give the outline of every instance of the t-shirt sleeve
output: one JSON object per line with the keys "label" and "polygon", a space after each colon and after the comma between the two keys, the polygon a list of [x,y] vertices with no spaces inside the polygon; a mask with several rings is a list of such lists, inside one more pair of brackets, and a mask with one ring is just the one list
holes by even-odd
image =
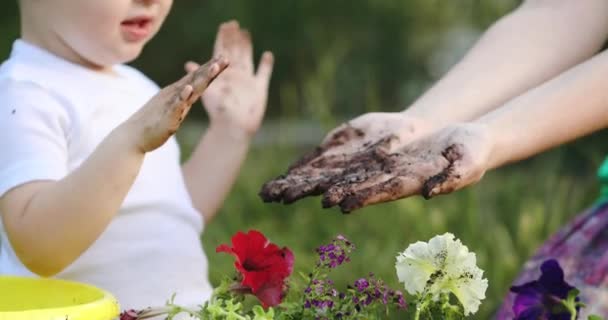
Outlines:
{"label": "t-shirt sleeve", "polygon": [[0,87],[0,197],[10,190],[27,182],[43,180],[57,180],[63,178],[67,173],[68,150],[67,145],[67,133],[69,125],[68,111],[64,105],[48,91],[34,84],[18,82],[4,81]]}

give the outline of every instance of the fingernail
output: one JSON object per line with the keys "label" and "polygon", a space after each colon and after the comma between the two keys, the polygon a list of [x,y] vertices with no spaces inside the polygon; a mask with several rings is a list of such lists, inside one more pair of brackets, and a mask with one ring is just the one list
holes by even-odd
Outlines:
{"label": "fingernail", "polygon": [[214,75],[218,73],[219,71],[219,65],[216,63],[214,63],[210,68],[210,73]]}
{"label": "fingernail", "polygon": [[322,204],[322,208],[326,208],[324,209],[330,208],[334,206],[335,206],[335,202],[330,199],[329,197],[325,197],[325,195],[322,199],[321,204]]}
{"label": "fingernail", "polygon": [[421,190],[421,196],[422,194],[423,198],[427,199],[427,200],[431,198],[431,190],[430,190],[428,185],[426,183]]}
{"label": "fingernail", "polygon": [[435,196],[439,193],[440,190],[438,186],[435,187],[429,191],[427,197],[424,198],[429,199]]}
{"label": "fingernail", "polygon": [[270,60],[274,58],[273,54],[271,52],[267,51],[264,54],[264,59]]}
{"label": "fingernail", "polygon": [[191,85],[186,85],[182,91],[180,96],[183,101],[184,101],[188,100],[191,96],[193,92],[193,89]]}
{"label": "fingernail", "polygon": [[283,204],[291,204],[298,200],[298,195],[296,191],[288,190],[283,195]]}
{"label": "fingernail", "polygon": [[361,205],[360,201],[355,197],[350,197],[343,200],[340,204],[341,212],[347,214],[360,207]]}

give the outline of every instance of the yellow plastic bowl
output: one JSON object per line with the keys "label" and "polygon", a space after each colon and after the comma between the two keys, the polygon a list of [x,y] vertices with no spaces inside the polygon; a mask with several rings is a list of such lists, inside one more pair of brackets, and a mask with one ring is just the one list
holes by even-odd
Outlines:
{"label": "yellow plastic bowl", "polygon": [[0,320],[108,320],[115,319],[119,314],[119,305],[115,298],[107,292],[90,285],[69,281],[53,279],[33,278],[6,276],[0,276]]}

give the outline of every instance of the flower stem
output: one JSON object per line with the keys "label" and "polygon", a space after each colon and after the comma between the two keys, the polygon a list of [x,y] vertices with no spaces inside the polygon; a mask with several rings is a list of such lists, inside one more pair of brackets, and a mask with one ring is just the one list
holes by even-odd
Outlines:
{"label": "flower stem", "polygon": [[576,320],[577,318],[577,311],[575,307],[574,309],[570,309],[571,316],[571,320]]}
{"label": "flower stem", "polygon": [[416,311],[414,316],[414,320],[419,320],[420,318],[421,313],[427,308],[429,299],[427,298],[425,298],[422,303],[416,306]]}
{"label": "flower stem", "polygon": [[148,319],[154,317],[168,314],[172,308],[168,307],[160,307],[162,308],[150,309],[146,310],[141,313],[137,317],[138,320],[144,319]]}
{"label": "flower stem", "polygon": [[[320,272],[320,267],[316,266],[315,266],[311,272],[310,275],[310,279],[309,277],[308,282],[304,288],[305,289],[311,286],[313,282],[318,276]],[[299,306],[300,310],[299,314],[298,314],[300,318],[303,317],[304,311],[304,307],[306,299],[306,294],[303,294]]]}
{"label": "flower stem", "polygon": [[578,312],[577,311],[574,299],[569,299],[567,300],[560,300],[561,304],[569,311],[571,320],[576,320]]}

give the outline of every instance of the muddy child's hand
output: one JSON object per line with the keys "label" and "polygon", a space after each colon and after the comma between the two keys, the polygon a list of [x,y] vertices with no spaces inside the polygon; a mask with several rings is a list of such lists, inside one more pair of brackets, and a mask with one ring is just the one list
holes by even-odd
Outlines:
{"label": "muddy child's hand", "polygon": [[124,123],[132,137],[134,147],[143,152],[149,152],[161,146],[178,130],[194,102],[197,101],[210,84],[228,65],[227,59],[220,57],[213,59],[189,73],[181,79],[161,90],[139,110]]}
{"label": "muddy child's hand", "polygon": [[422,119],[409,116],[405,113],[369,113],[352,120],[329,133],[321,144],[309,154],[304,156],[289,168],[286,174],[266,183],[262,188],[260,195],[264,201],[290,203],[307,196],[323,194],[333,185],[344,179],[346,172],[350,170],[354,164],[361,164],[370,153],[381,152],[391,153],[416,139],[429,134],[434,129],[428,121]]}

